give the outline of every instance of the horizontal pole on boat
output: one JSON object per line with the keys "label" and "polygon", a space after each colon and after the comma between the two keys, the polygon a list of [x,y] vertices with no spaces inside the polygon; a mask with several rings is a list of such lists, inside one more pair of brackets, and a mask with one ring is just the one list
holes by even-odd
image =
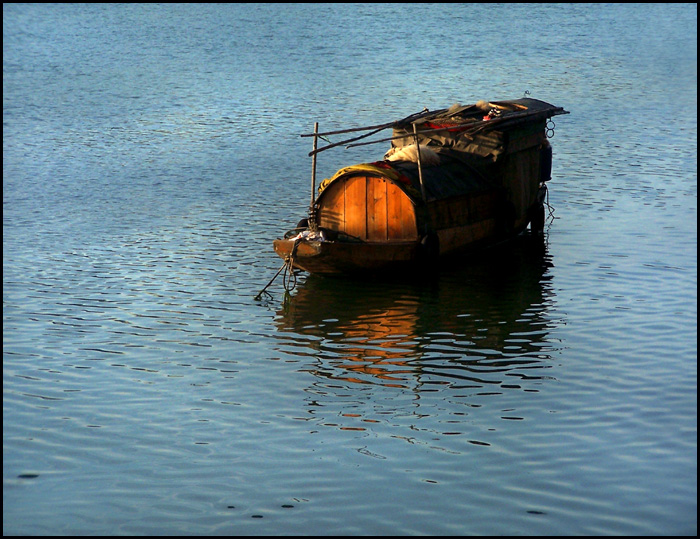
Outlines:
{"label": "horizontal pole on boat", "polygon": [[[309,153],[309,156],[314,156],[318,153],[325,150],[359,140],[373,135],[384,129],[394,124],[392,123],[385,126],[381,126],[369,132],[354,138],[348,139],[334,143],[329,144],[321,148],[315,149]],[[316,136],[321,136],[320,134]]]}
{"label": "horizontal pole on boat", "polygon": [[[479,122],[475,120],[467,123],[450,126],[427,129],[417,131],[416,135],[430,134],[442,131],[460,129],[468,127],[474,127],[468,131],[464,131],[461,135],[470,138],[480,132],[485,130],[489,130],[505,124],[516,124],[528,120],[537,115],[542,115],[548,118],[560,114],[566,114],[570,113],[562,108],[558,108],[553,110],[546,110],[526,111],[519,113],[515,113],[503,118],[495,118],[486,122]],[[404,134],[367,142],[351,144],[346,147],[349,148],[400,139],[410,136],[410,134]]]}
{"label": "horizontal pole on boat", "polygon": [[309,153],[310,157],[322,151],[362,139],[373,135],[382,130],[410,120],[415,117],[430,111],[427,109],[424,110],[410,115],[400,120],[378,125],[346,129],[326,132],[322,133],[302,134],[301,137],[313,136],[320,137],[328,135],[354,132],[367,130],[371,130],[371,131],[360,136],[329,144],[321,148],[316,149]]}
{"label": "horizontal pole on boat", "polygon": [[369,126],[344,129],[318,133],[309,133],[301,134],[300,137],[324,136],[369,130],[373,130],[377,129],[381,130],[410,120],[415,117],[430,111],[426,107],[422,111],[410,114],[410,115],[400,120]]}
{"label": "horizontal pole on boat", "polygon": [[[415,132],[417,135],[430,134],[438,132],[447,130],[458,129],[469,126],[473,126],[475,122],[471,122],[467,124],[462,124],[448,127],[436,128],[427,129]],[[347,148],[349,148],[383,142],[406,138],[412,135],[409,134],[403,134],[381,139],[372,141],[353,144],[348,145]],[[465,133],[468,137],[470,135],[465,131],[464,135]]]}
{"label": "horizontal pole on boat", "polygon": [[[464,124],[420,130],[416,134],[421,135],[443,131],[473,127],[471,131],[466,131],[461,135],[469,137],[484,130],[489,130],[508,123],[513,123],[541,115],[548,118],[560,114],[568,114],[569,112],[560,107],[554,109],[534,110],[512,113],[505,117],[492,119],[486,122],[480,122],[473,120]],[[371,131],[360,136],[329,144],[321,148],[316,149],[308,154],[312,156],[322,151],[343,145],[349,148],[394,140],[407,137],[405,134],[362,143],[349,144],[370,136],[382,130],[404,122],[424,112],[413,114],[402,120],[379,125],[347,129],[314,134],[318,137],[328,135],[361,131],[371,129]],[[313,134],[302,134],[302,137],[315,135]]]}
{"label": "horizontal pole on boat", "polygon": [[344,129],[319,133],[315,133],[301,134],[300,137],[325,136],[354,132],[375,129],[382,129],[393,126],[397,122],[393,122],[388,123],[362,127]]}

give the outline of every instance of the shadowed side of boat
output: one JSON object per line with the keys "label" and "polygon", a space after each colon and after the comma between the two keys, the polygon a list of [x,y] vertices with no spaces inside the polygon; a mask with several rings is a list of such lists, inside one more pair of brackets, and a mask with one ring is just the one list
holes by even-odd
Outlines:
{"label": "shadowed side of boat", "polygon": [[293,267],[312,273],[329,275],[338,274],[364,272],[381,272],[399,268],[415,262],[420,258],[421,250],[421,244],[417,241],[403,241],[364,243],[284,239],[278,239],[273,242],[275,252],[286,261],[291,255]]}

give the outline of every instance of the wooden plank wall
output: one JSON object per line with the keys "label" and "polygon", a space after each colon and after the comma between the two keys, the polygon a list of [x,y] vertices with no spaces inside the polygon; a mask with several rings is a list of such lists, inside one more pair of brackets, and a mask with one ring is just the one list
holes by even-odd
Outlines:
{"label": "wooden plank wall", "polygon": [[417,227],[415,210],[412,202],[398,186],[384,178],[368,176],[352,176],[337,181],[326,189],[319,198],[318,224],[322,227],[339,231],[366,241],[409,240],[417,240]]}
{"label": "wooden plank wall", "polygon": [[535,147],[508,155],[499,165],[498,174],[507,195],[508,200],[512,202],[515,215],[514,227],[519,228],[525,226],[529,218],[528,210],[535,203],[537,192],[539,188],[540,166],[540,153],[539,148]]}

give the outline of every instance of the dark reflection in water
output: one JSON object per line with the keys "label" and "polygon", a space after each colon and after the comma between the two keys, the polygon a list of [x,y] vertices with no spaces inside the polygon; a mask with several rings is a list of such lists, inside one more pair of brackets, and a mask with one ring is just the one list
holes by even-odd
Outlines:
{"label": "dark reflection in water", "polygon": [[375,384],[425,391],[441,386],[485,392],[518,389],[534,391],[551,365],[551,353],[555,345],[547,340],[553,296],[549,270],[553,265],[543,238],[523,235],[512,242],[451,263],[431,277],[400,276],[379,280],[350,280],[309,276],[278,312],[278,328],[291,353],[312,359],[312,374],[322,379],[362,384]]}

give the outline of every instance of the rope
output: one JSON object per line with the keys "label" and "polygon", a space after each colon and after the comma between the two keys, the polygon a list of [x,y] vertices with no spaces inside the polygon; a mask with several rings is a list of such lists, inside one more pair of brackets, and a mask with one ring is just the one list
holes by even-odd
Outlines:
{"label": "rope", "polygon": [[296,239],[289,254],[285,259],[283,279],[283,286],[287,292],[291,292],[297,285],[297,277],[294,271],[294,259],[298,245],[302,239]]}
{"label": "rope", "polygon": [[549,189],[547,189],[544,204],[547,208],[549,213],[548,218],[553,220],[557,218],[554,215],[555,210],[553,206],[549,204]]}
{"label": "rope", "polygon": [[269,295],[266,288],[269,288],[277,277],[283,272],[283,285],[287,293],[291,292],[296,286],[297,282],[297,278],[294,272],[294,258],[299,243],[302,239],[296,239],[288,256],[286,256],[283,264],[277,272],[264,288],[253,298],[257,301],[261,299],[263,294]]}

